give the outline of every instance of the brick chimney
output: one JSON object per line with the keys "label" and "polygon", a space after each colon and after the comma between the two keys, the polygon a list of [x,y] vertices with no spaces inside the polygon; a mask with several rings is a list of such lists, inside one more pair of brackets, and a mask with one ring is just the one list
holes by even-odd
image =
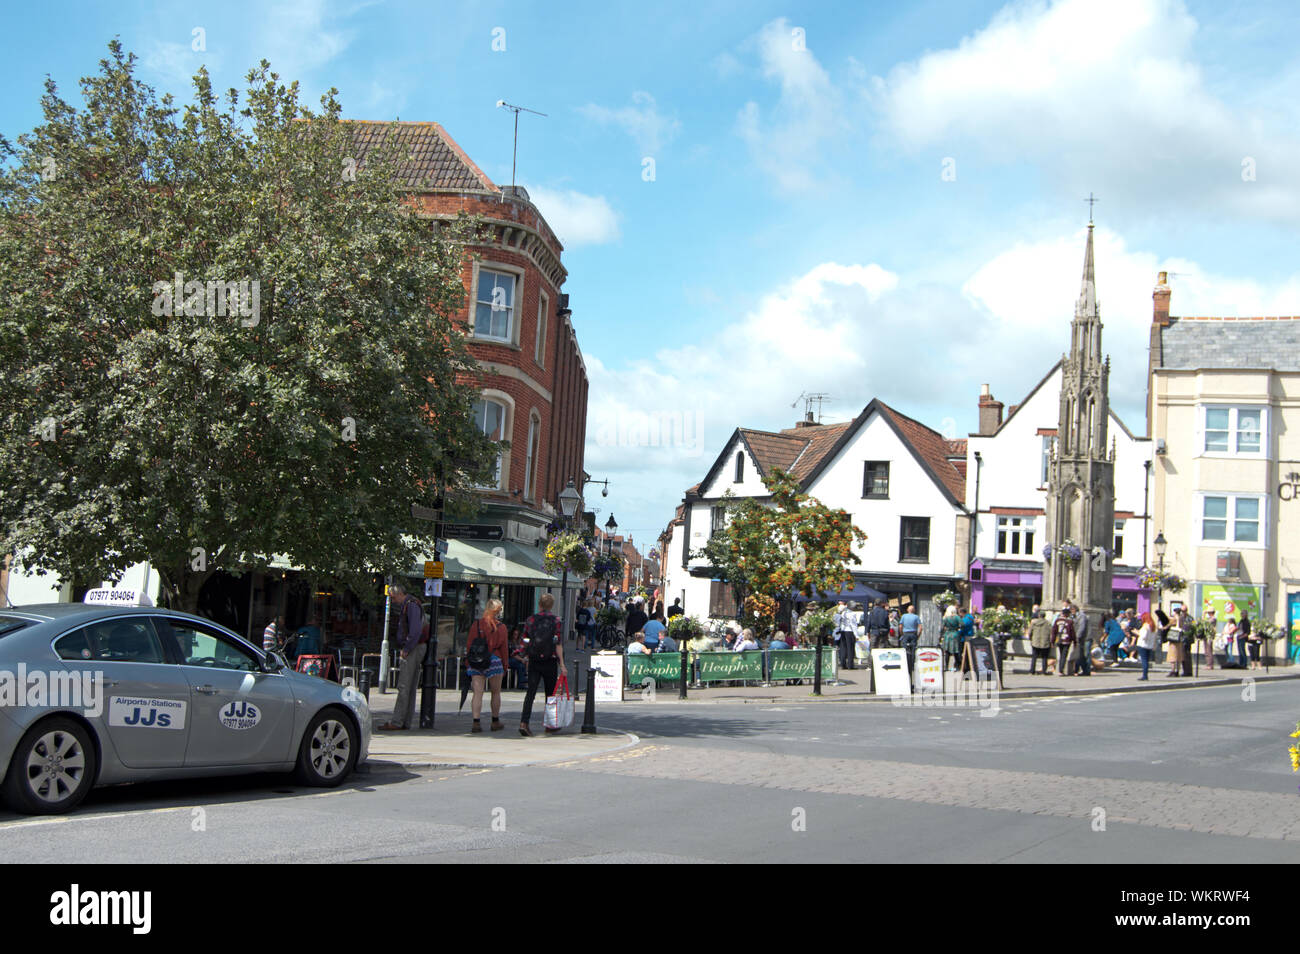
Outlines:
{"label": "brick chimney", "polygon": [[1166,328],[1169,324],[1170,300],[1171,292],[1167,282],[1167,272],[1162,271],[1158,273],[1158,282],[1153,292],[1153,323]]}
{"label": "brick chimney", "polygon": [[800,428],[813,427],[820,426],[819,422],[815,421],[813,413],[810,409],[806,411],[804,419],[796,422],[795,427]]}
{"label": "brick chimney", "polygon": [[1148,353],[1148,364],[1146,421],[1147,425],[1146,436],[1150,437],[1152,433],[1152,403],[1154,399],[1154,372],[1163,366],[1163,330],[1171,325],[1170,310],[1171,291],[1167,283],[1168,273],[1162,270],[1158,275],[1157,284],[1153,292],[1153,320],[1150,330]]}
{"label": "brick chimney", "polygon": [[995,400],[991,394],[989,384],[982,384],[979,404],[979,435],[984,436],[993,434],[1000,426],[1002,422],[1003,403]]}

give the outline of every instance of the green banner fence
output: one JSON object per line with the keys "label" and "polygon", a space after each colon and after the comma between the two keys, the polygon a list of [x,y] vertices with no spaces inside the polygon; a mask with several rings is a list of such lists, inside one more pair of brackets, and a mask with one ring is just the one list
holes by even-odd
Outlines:
{"label": "green banner fence", "polygon": [[[764,681],[764,653],[760,651],[691,653],[691,669],[698,671],[699,681],[704,683],[736,680],[747,681]],[[625,657],[627,686],[641,687],[647,678],[652,678],[656,685],[677,685],[680,677],[680,652],[649,654],[633,654]],[[773,681],[792,679],[813,679],[815,666],[815,650],[776,650],[770,652],[770,673],[765,677]],[[824,647],[822,662],[822,679],[828,681],[835,678],[836,660],[834,647]]]}

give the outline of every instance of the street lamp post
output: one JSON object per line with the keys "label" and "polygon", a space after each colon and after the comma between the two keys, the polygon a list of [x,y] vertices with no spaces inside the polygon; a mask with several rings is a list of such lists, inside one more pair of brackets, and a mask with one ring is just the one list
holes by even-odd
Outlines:
{"label": "street lamp post", "polygon": [[[612,511],[608,520],[605,525],[606,533],[606,540],[608,548],[608,555],[612,557],[614,550],[613,536],[618,526]],[[610,584],[607,579],[605,593],[605,605],[608,606],[610,593]]]}
{"label": "street lamp post", "polygon": [[[559,505],[567,526],[577,511],[582,498],[576,489],[571,478],[564,489],[559,495]],[[565,625],[570,625],[572,620],[567,601],[567,565],[563,569],[561,595],[561,607]],[[565,638],[562,632],[561,639]]]}
{"label": "street lamp post", "polygon": [[1167,543],[1161,530],[1157,535],[1154,541],[1154,546],[1157,557],[1156,605],[1158,610],[1160,607],[1163,577],[1163,573],[1164,559],[1167,547]]}
{"label": "street lamp post", "polygon": [[[1156,600],[1156,610],[1158,615],[1160,610],[1162,591],[1164,558],[1167,546],[1167,542],[1163,535],[1162,531],[1158,531],[1154,544],[1157,557]],[[1156,619],[1158,625],[1159,615]]]}

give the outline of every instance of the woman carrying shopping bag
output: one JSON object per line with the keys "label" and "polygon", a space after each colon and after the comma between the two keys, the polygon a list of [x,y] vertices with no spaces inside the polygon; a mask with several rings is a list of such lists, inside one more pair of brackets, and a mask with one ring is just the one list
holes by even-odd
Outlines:
{"label": "woman carrying shopping bag", "polygon": [[544,728],[547,733],[555,733],[573,723],[575,709],[574,700],[567,679],[567,674],[561,670],[553,694],[547,697],[544,719]]}

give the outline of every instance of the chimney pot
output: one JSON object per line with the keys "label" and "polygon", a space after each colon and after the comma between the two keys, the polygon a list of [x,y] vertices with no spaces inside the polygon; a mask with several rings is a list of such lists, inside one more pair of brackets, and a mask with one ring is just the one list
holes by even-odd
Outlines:
{"label": "chimney pot", "polygon": [[1170,305],[1171,291],[1167,283],[1167,272],[1162,271],[1158,273],[1158,283],[1153,292],[1153,324],[1165,327],[1170,324]]}
{"label": "chimney pot", "polygon": [[981,390],[981,394],[978,406],[979,410],[979,435],[986,436],[995,433],[1002,423],[1003,403],[995,400],[992,395],[988,384],[983,384]]}

